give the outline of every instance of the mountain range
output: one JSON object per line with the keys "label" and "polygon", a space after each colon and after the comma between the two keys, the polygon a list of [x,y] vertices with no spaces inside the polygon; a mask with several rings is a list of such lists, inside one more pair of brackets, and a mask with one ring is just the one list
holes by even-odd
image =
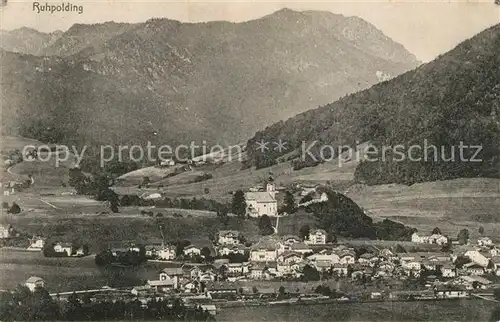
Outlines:
{"label": "mountain range", "polygon": [[[463,42],[449,52],[428,63],[395,78],[313,110],[307,111],[285,121],[276,123],[257,133],[247,144],[251,160],[258,168],[279,162],[281,156],[295,150],[295,157],[303,142],[308,147],[317,140],[312,153],[302,166],[315,166],[322,145],[333,146],[338,152],[338,147],[345,145],[355,148],[358,142],[368,142],[378,148],[377,161],[362,162],[356,169],[356,180],[363,183],[374,184],[397,183],[412,184],[418,182],[441,180],[463,177],[500,177],[500,25],[496,25]],[[289,147],[288,151],[268,151],[264,153],[256,149],[259,141],[276,141],[280,139],[285,140]],[[406,156],[403,160],[390,150],[382,161],[382,147],[395,147],[402,144]],[[414,150],[410,161],[408,150],[413,145],[421,147]],[[460,144],[467,146],[461,157]],[[477,148],[470,147],[480,146],[481,150],[476,154]],[[425,149],[425,145],[437,147]],[[291,153],[287,158],[294,158]]]}
{"label": "mountain range", "polygon": [[46,142],[98,144],[119,144],[142,143],[149,140],[163,144],[187,144],[192,140],[225,144],[245,141],[258,130],[276,122],[366,88],[414,68],[420,64],[415,57],[372,25],[359,18],[314,11],[299,12],[284,9],[259,19],[240,23],[221,22],[187,23],[165,19],[152,19],[142,23],[132,24],[111,22],[92,25],[75,24],[68,31],[45,34],[26,28],[2,33],[1,67],[2,71],[2,131],[7,134],[19,134]]}

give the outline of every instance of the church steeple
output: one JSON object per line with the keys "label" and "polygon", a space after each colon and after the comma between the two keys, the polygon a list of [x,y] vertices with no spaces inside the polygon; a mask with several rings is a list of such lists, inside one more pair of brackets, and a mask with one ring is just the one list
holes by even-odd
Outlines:
{"label": "church steeple", "polygon": [[266,186],[266,190],[269,194],[270,193],[275,199],[276,189],[273,177],[272,178],[272,174],[271,174],[268,179],[268,181]]}

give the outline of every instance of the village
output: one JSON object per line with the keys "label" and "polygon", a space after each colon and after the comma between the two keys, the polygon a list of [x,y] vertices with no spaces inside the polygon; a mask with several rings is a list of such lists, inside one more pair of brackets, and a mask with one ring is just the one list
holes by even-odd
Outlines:
{"label": "village", "polygon": [[[24,285],[31,293],[45,288],[52,298],[60,301],[77,300],[83,303],[94,303],[123,301],[127,302],[140,301],[145,308],[151,301],[179,299],[188,307],[195,309],[200,307],[214,316],[221,308],[243,306],[335,303],[472,299],[495,301],[496,291],[500,286],[500,247],[489,237],[483,234],[475,240],[471,240],[466,229],[459,232],[457,239],[444,235],[437,226],[429,233],[415,231],[404,243],[383,247],[370,240],[361,245],[348,239],[338,240],[319,227],[304,225],[298,234],[280,234],[280,221],[295,215],[286,213],[282,207],[288,197],[297,209],[306,209],[317,204],[328,202],[328,189],[318,184],[295,184],[290,188],[276,185],[271,172],[268,179],[243,191],[232,192],[233,200],[239,198],[243,204],[242,214],[245,219],[268,223],[260,236],[245,236],[244,232],[236,229],[224,229],[202,242],[191,240],[171,241],[160,229],[161,237],[147,241],[122,240],[110,243],[105,250],[91,252],[88,245],[48,236],[28,236],[10,225],[0,225],[0,243],[5,248],[19,248],[32,252],[42,252],[43,257],[93,258],[97,267],[141,267],[145,262],[158,264],[159,268],[142,284],[121,286],[102,285],[97,288],[93,287],[52,292],[50,283],[40,276],[27,276]],[[156,200],[162,200],[165,196],[159,190],[142,193],[137,196],[122,195],[119,197],[155,205]],[[4,195],[16,194],[22,188],[20,183],[11,182],[4,185]],[[14,215],[22,210],[15,204],[2,206]],[[35,181],[30,175],[23,185],[28,186]],[[176,164],[172,161],[159,166],[168,168]],[[144,187],[149,188],[149,183],[143,182]]]}
{"label": "village", "polygon": [[[94,302],[105,299],[110,300],[140,301],[145,305],[153,299],[178,297],[187,305],[200,306],[214,315],[220,307],[232,306],[338,302],[442,300],[477,298],[494,301],[492,292],[499,287],[500,275],[500,249],[490,237],[482,236],[475,240],[470,240],[467,232],[461,232],[456,240],[441,234],[438,227],[428,234],[414,232],[409,242],[416,250],[433,244],[433,250],[411,252],[401,247],[391,248],[381,248],[369,243],[365,246],[353,245],[346,241],[332,241],[324,229],[309,228],[300,235],[279,235],[279,224],[283,214],[278,214],[277,193],[273,180],[269,180],[263,189],[253,189],[245,193],[247,216],[258,218],[265,216],[274,217],[276,222],[272,233],[251,241],[238,230],[220,230],[208,244],[186,242],[171,244],[165,242],[165,236],[160,240],[146,244],[125,241],[116,243],[103,252],[95,255],[91,254],[85,245],[75,245],[60,241],[51,243],[47,248],[46,238],[34,236],[29,240],[28,251],[43,251],[45,256],[61,256],[74,257],[95,256],[96,265],[134,264],[139,266],[143,262],[161,263],[162,267],[156,274],[156,278],[148,279],[144,284],[118,288],[104,285],[100,289],[78,290],[50,293],[53,298],[64,299],[73,294]],[[309,196],[298,205],[325,202],[326,195],[313,188],[306,188],[302,196]],[[50,286],[41,277],[29,276],[24,285],[33,293],[38,287],[50,290]],[[12,226],[1,226],[0,239],[7,240],[16,232]]]}

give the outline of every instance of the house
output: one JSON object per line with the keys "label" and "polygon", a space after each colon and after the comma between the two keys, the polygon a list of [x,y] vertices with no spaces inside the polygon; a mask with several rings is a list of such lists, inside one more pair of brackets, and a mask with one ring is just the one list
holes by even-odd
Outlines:
{"label": "house", "polygon": [[200,256],[201,254],[201,249],[193,245],[189,245],[184,248],[184,255],[190,257]]}
{"label": "house", "polygon": [[348,265],[350,264],[354,264],[355,262],[355,255],[351,253],[347,252],[343,253],[339,256],[339,260],[340,264]]}
{"label": "house", "polygon": [[318,260],[316,261],[315,261],[313,265],[318,271],[323,272],[328,271],[331,267],[332,269],[332,264],[330,261]]}
{"label": "house", "polygon": [[493,244],[491,238],[487,237],[480,237],[477,242],[479,246],[492,246]]}
{"label": "house", "polygon": [[221,256],[233,254],[239,254],[243,255],[245,252],[245,247],[242,245],[228,245],[218,248],[218,252]]}
{"label": "house", "polygon": [[42,250],[44,247],[46,238],[38,237],[34,236],[30,241],[30,245],[28,248],[28,250]]}
{"label": "house", "polygon": [[125,254],[129,252],[129,249],[125,247],[114,247],[110,249],[113,256],[119,256]]}
{"label": "house", "polygon": [[66,253],[66,256],[71,256],[73,252],[73,247],[72,243],[64,242],[56,242],[58,243],[54,244],[54,251],[57,253]]}
{"label": "house", "polygon": [[385,248],[381,250],[380,250],[378,255],[382,260],[393,261],[397,259],[398,257],[390,250],[386,248]]}
{"label": "house", "polygon": [[422,264],[422,262],[417,260],[406,260],[401,263],[401,267],[408,271],[409,270],[413,271],[416,270],[420,271]]}
{"label": "house", "polygon": [[228,283],[212,283],[208,285],[207,286],[207,296],[212,299],[233,299],[237,296],[238,292],[238,288],[233,285]]}
{"label": "house", "polygon": [[185,281],[183,284],[182,282],[181,289],[185,291],[183,292],[190,293],[196,293],[198,288],[198,282],[196,281]]}
{"label": "house", "polygon": [[465,287],[461,287],[446,285],[442,285],[434,287],[435,297],[439,299],[440,298],[446,299],[447,298],[451,299],[462,298],[468,298],[470,294],[470,292],[466,290],[466,288]]}
{"label": "house", "polygon": [[303,261],[302,256],[300,253],[291,251],[288,251],[284,252],[278,256],[277,261],[280,263],[284,263],[288,265],[289,265]]}
{"label": "house", "polygon": [[317,185],[312,185],[314,186],[302,186],[301,188],[300,195],[303,197],[308,195],[312,193],[315,193],[317,188]]}
{"label": "house", "polygon": [[410,260],[416,260],[421,262],[424,260],[442,261],[446,261],[450,259],[450,255],[446,253],[432,252],[415,252],[411,253],[402,253],[398,256],[401,261]]}
{"label": "house", "polygon": [[11,225],[5,225],[7,226],[1,225],[0,226],[0,239],[6,239],[11,237],[11,233],[12,229]]}
{"label": "house", "polygon": [[448,243],[448,239],[447,237],[440,234],[433,234],[429,236],[421,236],[416,232],[414,233],[413,233],[411,237],[411,241],[415,243],[420,243],[433,244],[444,245]]}
{"label": "house", "polygon": [[316,230],[312,230],[309,235],[307,240],[305,240],[305,243],[310,244],[326,244],[327,236],[327,234],[325,230],[321,229],[314,229]]}
{"label": "house", "polygon": [[166,279],[160,280],[148,280],[146,285],[150,287],[149,288],[155,292],[166,292],[177,288],[177,284],[174,280],[167,278]]}
{"label": "house", "polygon": [[290,246],[291,251],[293,251],[301,254],[305,254],[312,253],[313,251],[306,243],[300,242],[302,243],[295,243]]}
{"label": "house", "polygon": [[278,250],[280,247],[280,243],[276,240],[271,237],[262,237],[256,244],[252,245],[250,252],[250,260],[253,262],[259,262],[276,261],[277,257]]}
{"label": "house", "polygon": [[165,160],[161,160],[160,165],[162,167],[170,167],[175,165],[175,161],[172,159],[163,159]]}
{"label": "house", "polygon": [[217,243],[220,245],[229,245],[240,244],[240,234],[238,231],[234,230],[221,230],[223,231],[219,231]]}
{"label": "house", "polygon": [[374,274],[372,274],[376,277],[385,276],[391,276],[394,272],[395,268],[394,264],[393,264],[389,262],[383,262],[378,265],[374,271]]}
{"label": "house", "polygon": [[494,275],[500,276],[500,256],[494,256],[491,260],[492,265],[493,263],[493,272],[496,274]]}
{"label": "house", "polygon": [[228,274],[235,276],[239,276],[248,274],[250,271],[250,263],[246,262],[242,263],[231,263],[227,264],[228,272]]}
{"label": "house", "polygon": [[200,274],[198,278],[200,282],[212,282],[216,280],[217,276],[217,275],[215,272],[211,271],[205,271]]}
{"label": "house", "polygon": [[172,245],[162,245],[156,252],[156,256],[157,254],[158,259],[163,260],[172,260],[176,258],[176,247]]}
{"label": "house", "polygon": [[347,266],[346,264],[337,263],[332,265],[332,272],[338,275],[339,276],[347,276],[348,271]]}
{"label": "house", "polygon": [[282,276],[290,275],[294,273],[293,264],[288,263],[284,262],[278,262],[277,265],[277,270],[279,275]]}
{"label": "house", "polygon": [[252,192],[250,191],[245,193],[246,208],[246,212],[248,216],[253,217],[260,217],[266,215],[272,217],[277,217],[277,210],[276,191],[274,183],[271,180],[266,187],[266,191]]}
{"label": "house", "polygon": [[31,276],[26,280],[25,285],[31,292],[34,292],[36,288],[44,288],[45,286],[45,282],[42,278],[34,276]]}
{"label": "house", "polygon": [[456,285],[463,286],[467,289],[469,290],[474,289],[484,289],[488,287],[492,284],[492,282],[485,278],[478,276],[459,276],[451,282],[452,285]]}
{"label": "house", "polygon": [[182,279],[183,275],[183,271],[181,267],[167,267],[162,270],[159,275],[159,281],[171,281],[173,284],[173,288],[177,288],[180,280]]}
{"label": "house", "polygon": [[464,253],[464,256],[468,257],[471,261],[483,267],[487,267],[489,263],[489,259],[484,256],[480,251],[476,250],[469,250]]}
{"label": "house", "polygon": [[311,262],[318,261],[328,261],[332,264],[339,263],[340,261],[340,256],[330,250],[323,250],[318,253],[316,253],[309,255],[306,259]]}
{"label": "house", "polygon": [[291,245],[295,243],[300,243],[301,241],[301,240],[298,236],[292,235],[287,235],[283,237],[282,240],[285,245]]}
{"label": "house", "polygon": [[266,263],[264,262],[253,262],[252,264],[251,262],[250,274],[250,278],[255,279],[265,279],[266,277],[265,271],[266,269]]}
{"label": "house", "polygon": [[158,252],[161,247],[164,246],[160,243],[161,244],[154,244],[146,245],[145,248],[145,256],[150,259],[155,258],[158,256]]}
{"label": "house", "polygon": [[152,193],[148,193],[146,192],[140,196],[141,199],[146,200],[158,200],[163,198],[162,194],[157,192]]}
{"label": "house", "polygon": [[273,261],[271,262],[254,262],[250,263],[250,275],[249,277],[253,279],[264,279],[268,280],[276,277],[277,276],[281,275],[281,271],[278,271],[278,263]]}
{"label": "house", "polygon": [[298,207],[306,207],[312,204],[317,203],[328,201],[328,196],[326,192],[322,192],[314,191],[305,196],[298,204]]}
{"label": "house", "polygon": [[145,296],[149,294],[153,291],[150,284],[147,284],[143,286],[135,286],[131,291],[132,295],[137,296]]}
{"label": "house", "polygon": [[456,277],[456,270],[454,265],[452,264],[446,264],[442,266],[441,265],[441,269],[442,277],[448,278],[452,278]]}
{"label": "house", "polygon": [[473,262],[468,263],[463,265],[463,270],[469,274],[470,275],[480,276],[485,274],[485,270],[483,266]]}
{"label": "house", "polygon": [[432,234],[432,235],[428,237],[428,243],[432,244],[443,245],[447,244],[448,243],[448,239],[447,237],[440,234]]}
{"label": "house", "polygon": [[374,266],[379,260],[379,259],[375,254],[371,253],[365,253],[359,256],[361,257],[358,258],[358,262],[363,265],[366,266]]}

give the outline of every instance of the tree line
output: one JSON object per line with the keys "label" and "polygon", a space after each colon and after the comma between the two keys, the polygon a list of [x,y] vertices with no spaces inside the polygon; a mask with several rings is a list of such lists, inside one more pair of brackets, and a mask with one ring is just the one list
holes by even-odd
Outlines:
{"label": "tree line", "polygon": [[172,300],[162,299],[158,300],[153,299],[144,306],[138,299],[126,302],[122,300],[109,300],[94,302],[88,295],[80,298],[75,294],[70,295],[67,301],[52,298],[44,288],[36,288],[33,293],[27,287],[20,285],[11,292],[0,292],[0,321],[32,321],[36,320],[69,321],[86,320],[90,321],[105,320],[160,320],[177,321],[181,320],[200,321],[215,321],[213,317],[199,306],[187,308],[178,297]]}

